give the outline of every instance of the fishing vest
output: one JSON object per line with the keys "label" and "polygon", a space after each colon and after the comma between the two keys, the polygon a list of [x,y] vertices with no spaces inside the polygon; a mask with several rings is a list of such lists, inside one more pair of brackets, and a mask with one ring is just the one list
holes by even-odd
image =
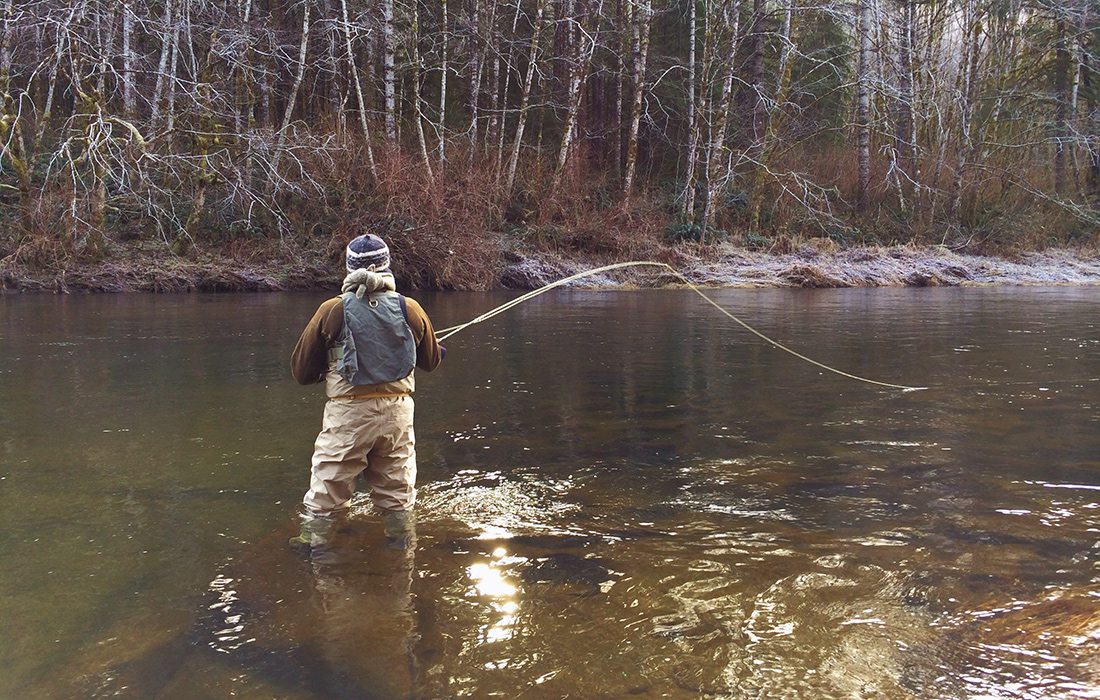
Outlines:
{"label": "fishing vest", "polygon": [[350,384],[360,386],[387,383],[403,379],[412,373],[416,358],[416,344],[404,310],[404,298],[395,291],[381,291],[359,298],[352,291],[341,295],[344,312],[344,330],[342,339],[337,345],[337,372]]}

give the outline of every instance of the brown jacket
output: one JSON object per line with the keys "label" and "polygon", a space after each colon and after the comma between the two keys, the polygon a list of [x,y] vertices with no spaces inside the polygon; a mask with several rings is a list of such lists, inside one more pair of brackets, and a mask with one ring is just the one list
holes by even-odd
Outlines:
{"label": "brown jacket", "polygon": [[[344,317],[342,298],[337,296],[322,303],[304,329],[292,354],[291,363],[292,374],[296,381],[304,385],[326,381],[326,394],[330,397],[373,396],[411,394],[414,389],[413,374],[399,381],[375,385],[355,386],[345,381],[336,370],[336,361],[329,358],[329,351],[336,343],[343,333]],[[433,371],[441,363],[445,350],[438,343],[431,322],[421,306],[413,298],[405,297],[407,320],[416,344],[416,367],[426,371]]]}

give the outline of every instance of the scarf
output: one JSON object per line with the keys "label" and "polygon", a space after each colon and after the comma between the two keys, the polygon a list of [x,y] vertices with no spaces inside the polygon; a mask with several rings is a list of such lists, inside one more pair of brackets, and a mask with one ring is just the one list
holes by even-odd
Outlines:
{"label": "scarf", "polygon": [[354,290],[356,297],[362,299],[364,295],[384,290],[396,291],[395,281],[392,272],[378,272],[365,268],[359,268],[349,273],[344,279],[342,285],[342,294]]}

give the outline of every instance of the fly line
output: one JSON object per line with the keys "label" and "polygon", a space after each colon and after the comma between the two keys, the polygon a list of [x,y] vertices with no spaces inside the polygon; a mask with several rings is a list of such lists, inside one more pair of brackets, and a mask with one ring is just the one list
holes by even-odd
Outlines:
{"label": "fly line", "polygon": [[919,391],[929,388],[902,385],[875,380],[859,376],[822,363],[796,351],[760,332],[717,303],[676,269],[665,263],[646,261],[630,261],[595,268],[571,275],[524,294],[482,314],[464,323],[437,331],[440,343],[471,326],[481,323],[551,290],[583,278],[615,270],[633,267],[654,267],[664,269],[683,283],[706,302],[749,332],[771,345],[819,368],[850,379],[869,384],[905,391]]}

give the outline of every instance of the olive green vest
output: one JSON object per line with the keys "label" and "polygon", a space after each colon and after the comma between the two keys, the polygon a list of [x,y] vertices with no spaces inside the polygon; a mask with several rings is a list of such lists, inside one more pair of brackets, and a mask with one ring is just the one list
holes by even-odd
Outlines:
{"label": "olive green vest", "polygon": [[415,365],[416,355],[416,343],[403,310],[404,300],[399,293],[389,291],[381,291],[359,298],[352,291],[342,295],[344,314],[344,332],[337,351],[337,372],[352,385],[363,386],[397,381],[410,375]]}

